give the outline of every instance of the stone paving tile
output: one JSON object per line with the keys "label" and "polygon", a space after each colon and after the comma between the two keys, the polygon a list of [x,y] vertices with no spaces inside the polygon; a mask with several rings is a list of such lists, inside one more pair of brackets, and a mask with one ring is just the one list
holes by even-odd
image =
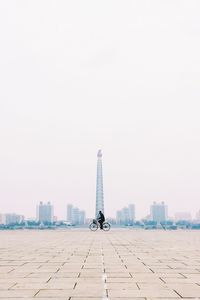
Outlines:
{"label": "stone paving tile", "polygon": [[[96,297],[102,297],[102,298],[104,297],[104,293],[102,289],[102,287],[97,288],[93,289],[82,287],[84,288],[75,288],[75,289],[72,293],[71,295],[75,297],[89,297],[87,298]],[[106,293],[105,294],[106,296]]]}
{"label": "stone paving tile", "polygon": [[4,298],[3,299],[7,297],[8,298],[18,297],[23,298],[34,297],[38,291],[39,290],[35,290],[31,289],[33,290],[21,290],[23,291],[17,290],[1,290],[0,293],[0,298]]}
{"label": "stone paving tile", "polygon": [[126,230],[112,230],[108,232],[92,232],[88,230],[52,231],[0,231],[0,239],[2,247],[0,249],[0,299],[6,300],[10,299],[14,300],[26,298],[28,300],[38,299],[65,300],[129,300],[155,300],[200,299],[200,240],[198,231],[138,231],[124,229]]}
{"label": "stone paving tile", "polygon": [[75,297],[71,297],[71,299],[69,300],[73,299],[71,300],[90,300],[88,299],[95,300],[103,300],[102,297],[101,297],[96,298],[98,297],[92,297],[88,298],[87,296],[87,298],[83,297],[84,298],[80,297],[82,298],[77,297],[79,298]]}
{"label": "stone paving tile", "polygon": [[173,288],[171,288],[166,284],[164,282],[160,283],[162,282],[158,283],[138,283],[138,286],[140,290],[147,289],[154,289],[159,290],[168,289],[172,289],[173,291]]}
{"label": "stone paving tile", "polygon": [[[92,297],[88,298],[84,298],[80,297],[82,298],[72,297],[71,298],[70,300],[91,300],[89,299],[94,300],[108,300],[108,298],[101,298],[103,297],[98,298],[94,297],[96,298]],[[126,298],[126,300],[145,300],[145,298],[137,298],[133,297],[135,298]],[[122,300],[122,298],[109,298],[109,300]],[[174,299],[169,299],[172,300]],[[177,298],[175,299],[177,300]]]}
{"label": "stone paving tile", "polygon": [[137,297],[152,297],[163,298],[163,297],[167,298],[172,298],[177,296],[176,292],[175,292],[172,290],[162,290],[154,289],[150,288],[152,289],[136,290],[109,290],[108,293],[108,297],[119,297],[123,298],[132,297],[132,298]]}
{"label": "stone paving tile", "polygon": [[122,272],[118,273],[119,272],[113,273],[107,273],[107,278],[128,278],[132,277],[130,273],[126,271],[127,272],[123,272],[122,274]]}
{"label": "stone paving tile", "polygon": [[154,273],[154,275],[160,278],[165,278],[163,279],[168,278],[176,278],[174,279],[179,278],[185,278],[187,277],[180,273],[167,273],[161,272],[163,273]]}
{"label": "stone paving tile", "polygon": [[181,296],[181,298],[193,297],[195,298],[200,297],[200,289],[198,288],[188,288],[190,287],[186,288],[188,287],[186,286],[182,287],[175,287],[175,289],[173,290],[175,290],[177,294]]}
{"label": "stone paving tile", "polygon": [[[139,278],[140,279],[131,277],[130,278],[124,277],[122,278],[107,278],[106,281],[108,283],[139,283],[140,281],[143,282],[149,282],[147,279]],[[153,283],[159,283],[162,281],[158,278],[154,278],[149,281]]]}
{"label": "stone paving tile", "polygon": [[0,284],[11,283],[46,283],[50,278],[51,277],[45,278],[23,278],[17,277],[19,278],[10,277],[12,278],[1,278],[0,280]]}
{"label": "stone paving tile", "polygon": [[54,290],[41,290],[36,294],[35,298],[53,298],[51,297],[58,298],[63,298],[67,297],[65,298],[72,296],[72,290],[62,290],[56,289]]}
{"label": "stone paving tile", "polygon": [[[84,297],[85,298],[80,297],[82,298],[73,297],[72,296],[70,300],[90,300],[88,299],[95,300],[103,300],[102,297],[97,298],[95,297],[90,297],[89,299]],[[140,300],[141,300],[141,299],[140,298]]]}
{"label": "stone paving tile", "polygon": [[[179,299],[189,300],[194,299],[195,300],[200,299],[200,297],[198,297],[192,298],[194,297],[188,298],[183,298],[177,297],[179,298],[160,298],[160,300],[179,300],[177,299],[181,300]],[[147,300],[159,300],[159,298],[151,298],[153,297],[149,298],[150,297],[144,299]]]}
{"label": "stone paving tile", "polygon": [[198,284],[199,283],[200,285],[200,276],[199,279],[183,278],[166,278],[163,277],[161,278],[163,282],[171,284],[169,283],[173,283],[174,285],[174,283],[181,284],[181,283],[183,284],[194,283]]}
{"label": "stone paving tile", "polygon": [[[36,272],[31,272],[33,273],[30,273],[23,277],[30,278],[43,278],[41,279],[46,278],[50,278],[52,275],[52,273],[48,272],[42,273],[44,272],[38,272],[40,273]],[[17,276],[17,274],[14,275]]]}
{"label": "stone paving tile", "polygon": [[51,282],[47,283],[18,283],[11,287],[12,290],[16,290],[19,289],[23,290],[23,289],[27,290],[31,289],[35,289],[39,290],[44,289],[73,289],[73,288],[75,284],[73,283],[58,283]]}
{"label": "stone paving tile", "polygon": [[24,278],[30,274],[31,273],[24,273],[14,272],[16,273],[12,272],[10,273],[0,273],[0,279],[9,278],[17,278],[15,277],[20,278]]}
{"label": "stone paving tile", "polygon": [[137,284],[135,283],[129,283],[125,282],[123,283],[107,283],[107,285],[106,285],[108,290],[127,290],[131,289],[134,290],[138,290],[139,288]]}
{"label": "stone paving tile", "polygon": [[3,290],[7,290],[11,288],[12,288],[12,286],[16,283],[11,283],[3,282],[5,283],[0,283],[0,291]]}
{"label": "stone paving tile", "polygon": [[[38,298],[32,297],[34,298],[19,296],[21,297],[12,297],[2,298],[4,299],[0,298],[2,300],[18,300],[22,299],[26,300],[24,299],[29,300],[37,300],[35,299],[42,300],[46,300],[48,299],[47,297],[43,298]],[[71,300],[70,297],[59,298],[51,297],[52,298],[48,298],[51,300]],[[81,299],[83,300],[83,298]]]}
{"label": "stone paving tile", "polygon": [[[129,300],[146,300],[146,298],[142,297],[138,298],[134,297],[127,297],[124,299]],[[114,297],[116,298],[111,297],[111,299],[109,296],[109,300],[121,300],[124,298],[120,297],[121,298],[117,297],[118,298]],[[172,298],[169,299],[172,300]],[[163,298],[161,299],[163,300]],[[177,300],[177,298],[175,299]]]}

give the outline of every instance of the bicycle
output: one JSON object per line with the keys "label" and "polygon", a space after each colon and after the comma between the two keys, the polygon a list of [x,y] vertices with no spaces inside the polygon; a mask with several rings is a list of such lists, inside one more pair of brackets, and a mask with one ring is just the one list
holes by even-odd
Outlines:
{"label": "bicycle", "polygon": [[[93,222],[91,224],[90,222],[89,228],[91,231],[95,231],[100,227],[98,221],[94,219],[93,218]],[[103,230],[105,231],[109,231],[111,226],[108,222],[104,222],[103,225]]]}

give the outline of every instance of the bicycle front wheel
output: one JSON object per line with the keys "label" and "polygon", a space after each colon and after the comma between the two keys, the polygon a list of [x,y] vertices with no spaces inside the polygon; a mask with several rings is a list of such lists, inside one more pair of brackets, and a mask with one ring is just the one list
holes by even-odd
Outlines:
{"label": "bicycle front wheel", "polygon": [[98,229],[98,225],[95,223],[91,223],[89,226],[90,230],[92,231],[96,231]]}
{"label": "bicycle front wheel", "polygon": [[110,225],[108,222],[104,222],[106,223],[103,223],[103,230],[105,231],[109,231],[111,226]]}

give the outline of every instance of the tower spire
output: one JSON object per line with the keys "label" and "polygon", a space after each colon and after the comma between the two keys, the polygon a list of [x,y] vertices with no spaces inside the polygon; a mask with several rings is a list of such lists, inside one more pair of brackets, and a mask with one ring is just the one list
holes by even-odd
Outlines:
{"label": "tower spire", "polygon": [[102,211],[104,214],[104,202],[103,185],[103,179],[102,162],[102,151],[100,150],[98,150],[97,157],[97,170],[96,187],[96,218],[98,215],[99,211]]}

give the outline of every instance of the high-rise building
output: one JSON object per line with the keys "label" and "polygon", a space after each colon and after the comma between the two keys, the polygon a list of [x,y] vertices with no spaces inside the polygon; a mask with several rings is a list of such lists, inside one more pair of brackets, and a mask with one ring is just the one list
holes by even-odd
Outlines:
{"label": "high-rise building", "polygon": [[24,217],[23,215],[19,215],[14,213],[8,213],[4,215],[4,224],[6,225],[15,224],[19,224],[23,222],[24,222]]}
{"label": "high-rise building", "polygon": [[68,204],[67,207],[67,222],[72,223],[72,215],[73,205],[72,204]]}
{"label": "high-rise building", "polygon": [[135,221],[135,205],[134,204],[130,204],[128,207],[129,211],[129,220],[133,221],[134,223]]}
{"label": "high-rise building", "polygon": [[120,225],[122,221],[122,210],[118,210],[116,213],[116,223]]}
{"label": "high-rise building", "polygon": [[4,214],[0,214],[0,225],[5,225],[5,215]]}
{"label": "high-rise building", "polygon": [[49,201],[47,204],[43,204],[42,200],[37,207],[37,221],[41,222],[42,223],[49,222],[47,223],[52,223],[53,221],[53,207]]}
{"label": "high-rise building", "polygon": [[72,211],[72,224],[79,225],[79,212],[80,212],[79,208],[75,207],[74,207]]}
{"label": "high-rise building", "polygon": [[125,207],[120,210],[118,210],[116,216],[116,220],[117,224],[122,225],[126,225],[130,224],[129,225],[134,223],[135,221],[135,205],[133,204],[131,204],[127,207]]}
{"label": "high-rise building", "polygon": [[150,210],[150,219],[153,221],[155,221],[159,223],[160,222],[166,221],[167,219],[168,212],[168,208],[165,204],[164,202],[159,203],[153,202],[153,205],[151,205]]}
{"label": "high-rise building", "polygon": [[81,210],[80,209],[79,216],[79,223],[81,224],[85,224],[85,211]]}
{"label": "high-rise building", "polygon": [[68,205],[67,206],[67,222],[68,222],[74,225],[81,225],[85,224],[85,211],[78,209],[80,208],[74,207],[72,207],[74,206],[70,204]]}
{"label": "high-rise building", "polygon": [[124,207],[122,210],[122,214],[124,219],[124,222],[128,223],[129,221],[129,211],[128,207]]}
{"label": "high-rise building", "polygon": [[102,161],[102,153],[100,149],[97,154],[97,170],[96,187],[96,209],[95,213],[96,217],[97,218],[99,211],[102,211],[104,214],[104,202],[103,185],[103,178]]}

